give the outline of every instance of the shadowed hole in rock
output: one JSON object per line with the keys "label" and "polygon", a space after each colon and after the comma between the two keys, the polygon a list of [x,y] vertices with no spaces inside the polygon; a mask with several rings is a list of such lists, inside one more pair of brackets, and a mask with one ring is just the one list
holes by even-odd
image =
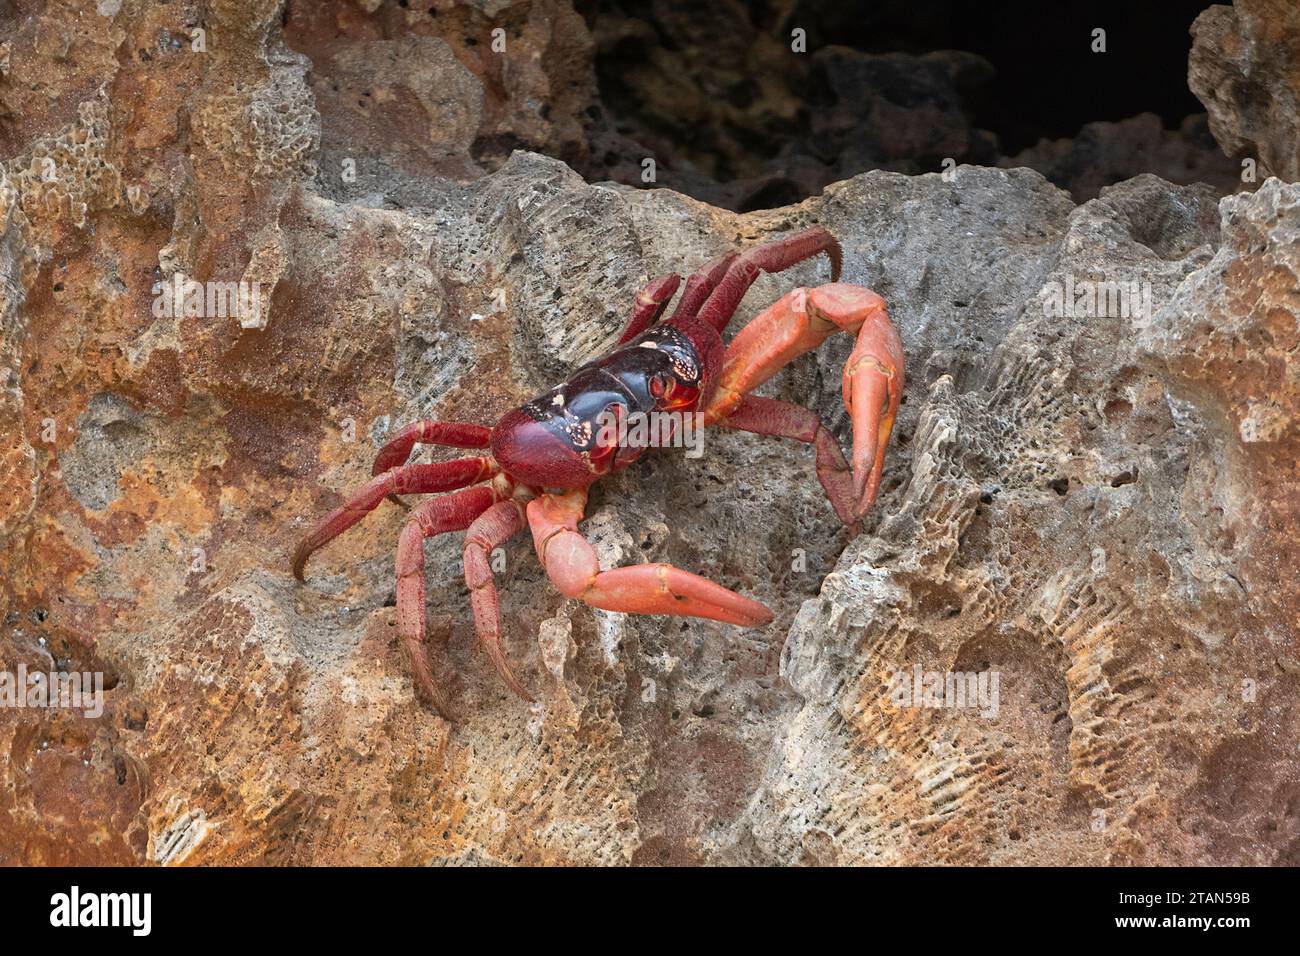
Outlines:
{"label": "shadowed hole in rock", "polygon": [[1127,469],[1112,477],[1109,483],[1111,487],[1115,488],[1134,483],[1137,479],[1138,469],[1134,467],[1130,469]]}

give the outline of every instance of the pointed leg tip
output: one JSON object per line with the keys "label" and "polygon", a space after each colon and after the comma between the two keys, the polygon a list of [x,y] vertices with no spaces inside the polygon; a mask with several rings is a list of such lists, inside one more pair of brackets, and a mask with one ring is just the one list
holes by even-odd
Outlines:
{"label": "pointed leg tip", "polygon": [[462,716],[459,712],[452,708],[445,702],[429,701],[429,705],[438,718],[451,725],[456,725],[462,722]]}
{"label": "pointed leg tip", "polygon": [[870,511],[873,504],[873,496],[864,495],[855,497],[855,523],[860,523]]}
{"label": "pointed leg tip", "polygon": [[412,657],[411,661],[415,686],[415,696],[445,721],[452,724],[459,723],[461,716],[458,711],[452,706],[435,681],[427,660],[424,656],[423,645],[412,647],[408,646],[408,650]]}
{"label": "pointed leg tip", "polygon": [[746,629],[765,627],[774,620],[774,615],[764,607],[763,613],[747,611],[713,609],[685,615],[705,620],[711,620]]}
{"label": "pointed leg tip", "polygon": [[849,537],[855,537],[858,533],[860,529],[861,517],[857,510],[856,500],[850,503],[851,510],[844,513],[836,513]]}
{"label": "pointed leg tip", "polygon": [[520,698],[529,704],[536,702],[532,695],[527,691],[523,685],[507,666],[504,670],[501,675],[508,687]]}
{"label": "pointed leg tip", "polygon": [[853,472],[852,489],[852,493],[855,500],[859,502],[864,498],[867,486],[869,466],[865,469],[860,462],[855,467]]}
{"label": "pointed leg tip", "polygon": [[852,496],[853,506],[853,522],[860,522],[873,506],[876,495],[871,483],[869,474],[860,479],[855,473]]}
{"label": "pointed leg tip", "polygon": [[485,649],[498,674],[506,685],[521,699],[531,704],[535,701],[514,673],[500,648],[499,640],[486,636],[481,635]]}
{"label": "pointed leg tip", "polygon": [[442,720],[451,725],[459,724],[462,720],[462,715],[446,700],[439,694],[424,687],[417,696],[423,699],[425,704]]}

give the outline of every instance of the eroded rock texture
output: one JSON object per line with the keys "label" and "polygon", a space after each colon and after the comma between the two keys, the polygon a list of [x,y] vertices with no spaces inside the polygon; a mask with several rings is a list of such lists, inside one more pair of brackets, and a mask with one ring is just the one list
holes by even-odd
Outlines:
{"label": "eroded rock texture", "polygon": [[[1279,183],[1217,202],[1213,190],[1140,176],[1080,206],[1032,170],[961,167],[953,179],[873,171],[799,205],[740,215],[667,192],[588,184],[560,160],[522,151],[492,160],[516,136],[557,152],[580,135],[536,93],[567,75],[540,4],[435,5],[454,31],[381,29],[367,4],[334,7],[339,34],[282,16],[276,4],[124,5],[106,18],[73,6],[8,20],[0,255],[1,669],[104,671],[105,714],[0,709],[0,860],[33,863],[619,863],[636,862],[1293,863],[1298,862],[1296,519],[1300,188]],[[388,503],[313,559],[305,588],[288,575],[288,553],[311,522],[367,477],[376,441],[417,415],[490,422],[614,339],[644,278],[817,222],[843,239],[846,278],[885,294],[907,350],[909,383],[878,509],[859,538],[846,537],[815,482],[809,448],[745,435],[712,432],[700,460],[665,450],[596,488],[585,527],[606,564],[669,560],[768,603],[778,618],[766,629],[604,614],[559,599],[521,537],[507,545],[502,584],[507,652],[540,701],[532,710],[507,692],[475,645],[455,534],[427,546],[432,661],[466,717],[453,728],[418,705],[395,635],[392,554],[405,514]],[[889,674],[919,665],[926,671],[997,671],[1002,691],[996,713],[902,708],[890,699]],[[155,314],[157,284],[181,278],[259,281],[268,290],[256,318]],[[765,391],[815,408],[847,439],[838,375],[852,343],[846,338],[795,364]],[[1052,291],[1099,281],[1136,285],[1138,307],[1062,310]],[[820,260],[755,283],[737,325],[789,288],[829,278]],[[500,21],[537,57],[474,65]],[[461,77],[467,95],[450,96],[424,69]],[[194,26],[206,29],[206,54],[189,49]]]}
{"label": "eroded rock texture", "polygon": [[1300,63],[1296,58],[1300,43],[1300,8],[1290,0],[1237,0],[1231,5],[1213,5],[1195,21],[1192,31],[1194,40],[1189,63],[1188,84],[1208,110],[1210,129],[1227,154],[1257,158],[1268,172],[1292,182],[1300,178]]}
{"label": "eroded rock texture", "polygon": [[[1141,177],[1069,212],[1036,258],[1050,283],[1070,274],[1121,283],[1136,274],[1151,285],[1155,316],[1064,321],[1046,316],[1033,295],[1014,298],[996,345],[967,373],[927,374],[905,484],[876,530],[849,545],[816,601],[805,602],[787,638],[782,670],[805,702],[782,730],[748,816],[758,858],[877,861],[1184,863],[1213,860],[1261,864],[1296,860],[1295,579],[1264,571],[1290,561],[1296,492],[1294,399],[1296,189],[1272,181],[1255,197],[1223,200],[1223,238],[1207,194]],[[998,671],[1007,680],[999,718],[893,708],[886,690],[893,671]],[[1265,385],[1256,374],[1266,364],[1279,374]]]}
{"label": "eroded rock texture", "polygon": [[1152,173],[1174,184],[1208,183],[1224,194],[1252,187],[1257,178],[1248,183],[1242,180],[1242,168],[1223,154],[1212,137],[1204,114],[1189,116],[1177,131],[1165,130],[1156,114],[1144,113],[1122,121],[1087,123],[1074,138],[1043,141],[1013,156],[1000,158],[997,164],[1007,168],[1028,167],[1040,171],[1055,184],[1067,190],[1075,201],[1083,202],[1097,197],[1102,189],[1132,177],[1137,169]]}

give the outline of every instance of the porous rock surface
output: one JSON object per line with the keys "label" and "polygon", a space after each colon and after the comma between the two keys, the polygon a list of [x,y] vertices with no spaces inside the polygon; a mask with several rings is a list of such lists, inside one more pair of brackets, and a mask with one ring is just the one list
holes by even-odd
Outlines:
{"label": "porous rock surface", "polygon": [[[105,714],[0,709],[0,860],[9,863],[1300,863],[1297,691],[1297,417],[1300,413],[1300,188],[1275,181],[1235,198],[1139,176],[1080,206],[1032,170],[959,167],[951,178],[868,172],[799,205],[739,216],[671,193],[586,183],[560,160],[519,150],[486,176],[471,168],[502,135],[571,141],[558,114],[529,128],[527,102],[563,62],[496,84],[426,40],[371,39],[359,4],[355,41],[382,45],[372,100],[402,99],[426,130],[460,129],[458,141],[395,133],[392,151],[375,147],[385,124],[342,115],[330,81],[372,62],[341,48],[310,56],[285,46],[277,4],[134,5],[101,19],[62,7],[20,28],[6,50],[4,186],[0,187],[0,581],[0,667],[105,671]],[[505,547],[501,584],[507,653],[539,700],[531,709],[503,687],[475,643],[454,534],[427,545],[431,658],[465,716],[450,726],[417,703],[395,632],[392,554],[405,513],[389,503],[312,559],[306,587],[291,580],[287,555],[311,523],[367,477],[377,441],[415,416],[489,422],[613,340],[645,278],[817,222],[842,239],[846,278],[885,295],[908,354],[908,387],[876,512],[853,540],[833,519],[803,445],[711,432],[699,460],[665,449],[594,489],[585,528],[607,565],[669,560],[767,603],[776,622],[749,632],[710,622],[608,615],[562,599],[542,576],[525,535]],[[154,316],[155,283],[179,274],[204,280],[257,279],[273,290],[253,328],[232,317]],[[915,668],[1000,674],[997,714],[899,707],[888,693],[890,674]],[[843,336],[780,375],[765,392],[816,408],[847,442],[838,376],[852,343]],[[1136,283],[1150,293],[1150,314],[1056,315],[1049,293],[1065,281]],[[789,288],[828,280],[823,259],[758,281],[740,308],[737,326]],[[446,8],[485,31],[498,16],[529,22],[529,3]],[[441,86],[402,65],[441,63],[484,97],[439,97]],[[201,21],[209,32],[207,60],[170,42]],[[25,77],[62,77],[37,92]]]}
{"label": "porous rock surface", "polygon": [[1026,167],[1036,169],[1058,186],[1067,190],[1077,203],[1096,198],[1102,189],[1133,177],[1135,169],[1153,173],[1171,183],[1208,183],[1224,194],[1251,187],[1258,181],[1258,174],[1245,183],[1242,179],[1242,168],[1225,155],[1211,136],[1204,113],[1187,117],[1178,131],[1165,130],[1159,117],[1149,112],[1116,122],[1094,122],[1086,124],[1072,139],[1045,139],[1015,155],[1000,158],[996,164],[1007,168]]}
{"label": "porous rock surface", "polygon": [[1189,60],[1188,81],[1191,89],[1207,108],[1210,130],[1227,155],[1257,159],[1265,172],[1290,181],[1300,179],[1300,20],[1300,7],[1291,0],[1237,0],[1231,5],[1212,5],[1197,18],[1192,27],[1193,43]]}

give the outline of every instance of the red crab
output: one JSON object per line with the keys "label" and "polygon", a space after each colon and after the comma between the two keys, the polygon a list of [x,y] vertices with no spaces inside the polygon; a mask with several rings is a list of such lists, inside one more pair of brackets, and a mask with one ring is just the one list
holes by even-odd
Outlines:
{"label": "red crab", "polygon": [[[417,684],[445,719],[453,712],[434,680],[424,649],[425,611],[424,538],[467,528],[462,559],[477,633],[501,678],[522,698],[532,700],[503,657],[498,599],[489,560],[492,551],[527,525],[546,574],[564,595],[609,611],[701,617],[744,626],[764,626],[774,618],[766,607],[699,576],[667,564],[646,564],[601,571],[594,549],[578,531],[591,485],[602,476],[631,464],[644,449],[619,443],[619,432],[599,426],[640,412],[702,413],[704,423],[814,444],[817,475],[839,518],[852,529],[877,496],[887,446],[904,386],[904,355],[881,296],[863,287],[839,283],[793,290],[760,314],[724,347],[721,333],[759,271],[776,272],[822,252],[829,256],[835,281],[842,261],[839,243],[826,229],[814,228],[715,259],[691,274],[671,318],[658,322],[681,280],[675,273],[654,279],[637,296],[633,313],[615,348],[574,372],[566,382],[508,413],[494,426],[420,420],[401,429],[380,451],[373,465],[374,478],[323,519],[296,549],[292,569],[300,582],[309,556],[395,493],[459,492],[420,503],[410,514],[396,549],[398,635],[410,651]],[[857,332],[857,341],[843,373],[843,397],[854,427],[851,470],[835,438],[811,409],[749,394],[779,370],[838,331]],[[433,464],[405,462],[416,442],[485,450],[482,455]]]}

